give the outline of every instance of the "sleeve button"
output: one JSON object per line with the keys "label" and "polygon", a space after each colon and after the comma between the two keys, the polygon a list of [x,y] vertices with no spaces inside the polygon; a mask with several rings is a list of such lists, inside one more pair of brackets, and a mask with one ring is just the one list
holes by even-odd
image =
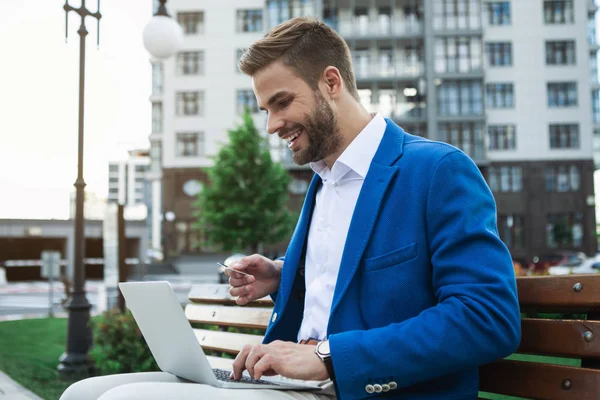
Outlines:
{"label": "sleeve button", "polygon": [[387,384],[382,384],[384,385],[381,385],[383,393],[384,392],[388,392],[390,390],[390,386]]}
{"label": "sleeve button", "polygon": [[389,386],[391,390],[395,390],[398,386],[396,382],[395,381],[391,381],[390,383],[389,381]]}
{"label": "sleeve button", "polygon": [[366,385],[365,390],[367,393],[371,394],[375,392],[374,386],[369,384],[370,385]]}
{"label": "sleeve button", "polygon": [[374,384],[376,385],[373,385],[374,391],[377,393],[381,393],[382,391],[382,386],[378,384]]}

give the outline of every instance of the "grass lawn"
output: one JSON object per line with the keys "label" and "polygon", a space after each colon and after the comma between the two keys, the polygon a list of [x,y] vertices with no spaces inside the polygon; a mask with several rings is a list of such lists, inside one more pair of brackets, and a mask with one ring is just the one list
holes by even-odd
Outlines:
{"label": "grass lawn", "polygon": [[57,400],[70,383],[59,379],[57,373],[58,358],[65,350],[67,319],[61,318],[47,318],[43,319],[29,319],[0,322],[0,369],[20,384],[47,400]]}

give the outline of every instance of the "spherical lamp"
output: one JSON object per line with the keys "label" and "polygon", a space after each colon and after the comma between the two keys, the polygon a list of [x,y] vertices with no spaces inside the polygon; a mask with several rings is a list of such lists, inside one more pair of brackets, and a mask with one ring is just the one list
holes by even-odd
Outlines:
{"label": "spherical lamp", "polygon": [[147,51],[156,59],[165,59],[170,57],[181,49],[183,45],[183,31],[180,25],[172,18],[168,14],[165,6],[166,0],[160,0],[160,5],[156,13],[151,20],[146,26],[143,31],[143,44]]}

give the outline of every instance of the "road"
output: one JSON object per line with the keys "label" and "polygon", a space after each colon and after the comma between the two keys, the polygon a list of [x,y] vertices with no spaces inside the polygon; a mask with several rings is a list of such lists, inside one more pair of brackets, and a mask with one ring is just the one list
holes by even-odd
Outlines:
{"label": "road", "polygon": [[[13,319],[25,316],[41,316],[48,315],[50,308],[50,285],[46,282],[19,282],[0,285],[0,319]],[[215,273],[202,275],[187,276],[173,275],[157,275],[147,276],[144,280],[166,280],[170,282],[180,302],[185,305],[188,301],[187,296],[192,285],[196,283],[216,283],[218,279]],[[86,286],[86,296],[92,307],[90,311],[95,314],[104,310],[105,289],[102,281],[87,281]],[[56,316],[66,312],[61,303],[64,298],[64,289],[62,283],[53,283],[53,305],[52,310]]]}

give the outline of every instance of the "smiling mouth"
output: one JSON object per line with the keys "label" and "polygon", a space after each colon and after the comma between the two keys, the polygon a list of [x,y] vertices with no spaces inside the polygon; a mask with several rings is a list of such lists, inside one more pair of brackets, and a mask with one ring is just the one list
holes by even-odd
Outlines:
{"label": "smiling mouth", "polygon": [[302,133],[302,129],[300,129],[285,139],[288,145],[288,148],[292,148],[295,143],[296,143],[299,137]]}

